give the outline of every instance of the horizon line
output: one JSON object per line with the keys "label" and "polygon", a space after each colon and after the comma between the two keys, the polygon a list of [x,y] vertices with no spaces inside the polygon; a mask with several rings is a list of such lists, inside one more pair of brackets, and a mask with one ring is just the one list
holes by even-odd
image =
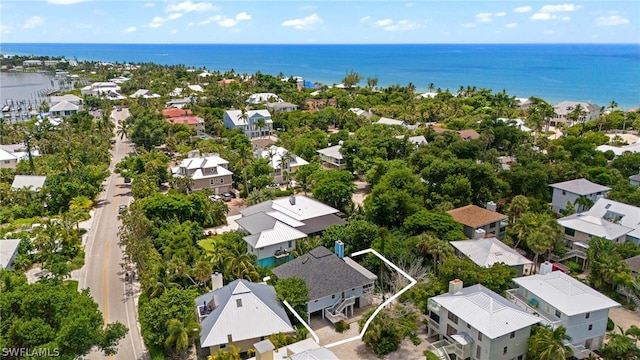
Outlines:
{"label": "horizon line", "polygon": [[442,43],[179,43],[143,42],[127,42],[125,43],[111,42],[23,42],[1,42],[0,46],[12,44],[53,45],[67,44],[70,45],[234,45],[241,46],[245,45],[258,46],[316,46],[320,45],[337,46],[352,46],[375,45],[393,46],[414,45],[609,45],[613,46],[618,45],[636,45],[640,46],[640,42],[636,43],[628,43],[624,42],[618,43],[578,42],[551,42],[547,43],[543,42],[503,43],[466,43],[462,42]]}

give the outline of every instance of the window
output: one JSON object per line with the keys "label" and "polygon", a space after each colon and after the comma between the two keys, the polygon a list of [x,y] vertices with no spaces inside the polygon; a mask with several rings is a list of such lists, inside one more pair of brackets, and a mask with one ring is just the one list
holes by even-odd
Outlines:
{"label": "window", "polygon": [[220,178],[220,182],[221,184],[224,183],[224,178]]}
{"label": "window", "polygon": [[571,236],[575,236],[575,231],[574,229],[566,228],[565,229],[564,233],[567,235]]}
{"label": "window", "polygon": [[453,323],[458,324],[458,317],[456,315],[449,311],[448,314],[448,319],[452,321]]}
{"label": "window", "polygon": [[503,349],[503,355],[506,355],[508,352],[508,347],[505,346]]}
{"label": "window", "polygon": [[4,160],[4,164],[9,164],[10,162],[10,160]]}
{"label": "window", "polygon": [[585,315],[585,318],[588,319],[590,318],[590,314],[588,311]]}
{"label": "window", "polygon": [[562,192],[562,195],[566,195],[566,191],[564,189]]}
{"label": "window", "polygon": [[226,348],[226,344],[220,344],[220,349],[222,349]]}
{"label": "window", "polygon": [[479,359],[481,355],[481,347],[478,345],[477,344],[476,351],[476,358],[478,358]]}
{"label": "window", "polygon": [[513,339],[515,336],[516,332],[514,331],[510,333],[510,339]]}
{"label": "window", "polygon": [[[555,311],[555,315],[558,319],[559,318],[561,317],[561,313],[560,311],[556,309]],[[588,319],[588,314],[587,317]]]}
{"label": "window", "polygon": [[439,324],[440,318],[439,314],[433,311],[430,311],[429,315],[430,319],[432,319],[435,323]]}
{"label": "window", "polygon": [[588,327],[588,329],[590,332],[593,328],[593,326],[591,323]]}
{"label": "window", "polygon": [[469,323],[467,323],[466,326],[469,330],[471,327]]}
{"label": "window", "polygon": [[291,248],[292,246],[292,241],[288,241],[288,248]]}
{"label": "window", "polygon": [[483,337],[482,333],[480,332],[478,332],[478,336],[477,337],[478,341],[482,341]]}
{"label": "window", "polygon": [[495,228],[497,226],[497,222],[494,222],[490,224],[490,228]]}
{"label": "window", "polygon": [[336,297],[335,293],[333,296],[332,294],[332,299],[335,299],[335,295]]}
{"label": "window", "polygon": [[214,185],[215,183],[214,179],[210,179],[210,185]]}
{"label": "window", "polygon": [[238,307],[242,307],[242,299],[236,299],[237,308]]}
{"label": "window", "polygon": [[523,355],[519,355],[521,356],[518,356],[517,360],[523,360]]}
{"label": "window", "polygon": [[447,325],[447,329],[446,333],[448,337],[449,336],[456,334],[457,332],[455,328],[448,324]]}

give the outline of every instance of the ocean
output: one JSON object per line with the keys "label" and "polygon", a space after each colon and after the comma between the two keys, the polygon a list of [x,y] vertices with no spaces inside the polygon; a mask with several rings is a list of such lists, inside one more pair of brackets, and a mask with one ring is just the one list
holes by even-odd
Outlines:
{"label": "ocean", "polygon": [[149,62],[167,65],[182,64],[191,67],[222,71],[233,70],[238,73],[252,74],[258,71],[271,75],[301,76],[306,80],[330,85],[339,83],[351,69],[363,76],[360,85],[366,85],[367,77],[378,78],[378,86],[398,84],[404,86],[412,83],[418,91],[425,91],[430,83],[443,90],[448,89],[454,92],[461,86],[472,86],[491,89],[496,92],[504,89],[511,95],[519,97],[537,96],[555,104],[564,100],[586,101],[605,106],[613,100],[623,109],[640,107],[640,45],[566,44],[516,44],[384,45],[230,45],[208,44],[30,44],[2,43],[0,52],[4,54],[63,56],[69,59],[138,63]]}

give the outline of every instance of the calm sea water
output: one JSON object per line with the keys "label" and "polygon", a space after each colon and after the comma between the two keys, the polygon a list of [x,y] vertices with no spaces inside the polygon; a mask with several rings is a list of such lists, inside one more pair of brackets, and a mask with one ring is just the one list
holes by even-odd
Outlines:
{"label": "calm sea water", "polygon": [[505,89],[509,94],[521,97],[537,96],[554,103],[564,100],[590,101],[604,106],[614,99],[624,109],[640,106],[640,45],[601,45],[595,44],[565,45],[321,45],[219,45],[197,44],[0,44],[0,52],[27,55],[64,56],[69,59],[106,61],[111,62],[151,62],[169,65],[182,64],[193,67],[224,71],[232,69],[239,73],[261,73],[301,76],[307,80],[329,84],[339,83],[348,71],[352,69],[363,76],[362,86],[368,77],[378,77],[380,86],[414,84],[418,91],[425,91],[429,83],[434,83],[436,88],[456,90],[461,86],[473,86],[499,91]]}

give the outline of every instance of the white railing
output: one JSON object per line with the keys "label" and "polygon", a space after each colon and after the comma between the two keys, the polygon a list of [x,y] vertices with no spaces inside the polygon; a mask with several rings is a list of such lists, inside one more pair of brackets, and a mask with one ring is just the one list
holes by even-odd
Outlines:
{"label": "white railing", "polygon": [[561,320],[555,320],[551,319],[541,312],[529,305],[525,300],[520,298],[517,294],[517,289],[510,289],[512,290],[507,290],[506,294],[507,294],[506,298],[528,313],[539,317],[543,325],[549,326],[555,329],[562,324]]}

